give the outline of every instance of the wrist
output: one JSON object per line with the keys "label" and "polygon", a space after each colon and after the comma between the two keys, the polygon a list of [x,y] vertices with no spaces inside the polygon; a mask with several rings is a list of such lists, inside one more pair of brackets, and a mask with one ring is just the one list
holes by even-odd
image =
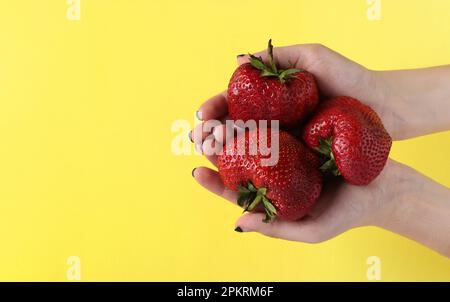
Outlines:
{"label": "wrist", "polygon": [[373,98],[372,99],[373,106],[381,118],[385,127],[390,135],[395,140],[405,137],[401,130],[404,129],[404,117],[408,110],[403,107],[405,94],[401,92],[392,79],[391,71],[376,71],[370,70],[371,78]]}
{"label": "wrist", "polygon": [[374,225],[388,230],[397,230],[403,228],[405,224],[414,214],[410,212],[415,208],[410,206],[415,203],[415,199],[417,198],[411,190],[411,183],[407,174],[397,173],[398,177],[396,179],[392,178],[386,184],[391,184],[387,192],[384,197],[383,205],[375,222]]}
{"label": "wrist", "polygon": [[403,169],[408,169],[408,167],[389,159],[387,162],[385,167],[382,172],[375,181],[380,183],[376,184],[378,190],[378,194],[376,194],[376,202],[377,206],[373,208],[373,212],[369,219],[368,224],[386,229],[390,229],[395,225],[401,225],[403,217],[401,213],[404,211],[405,204],[404,200],[407,199],[410,192],[407,185],[410,183],[409,174]]}
{"label": "wrist", "polygon": [[372,81],[375,101],[381,103],[385,106],[395,103],[401,95],[396,89],[396,88],[391,82],[390,77],[390,71],[382,71],[370,70]]}
{"label": "wrist", "polygon": [[450,221],[448,218],[450,214],[450,191],[446,188],[438,184],[417,172],[411,168],[390,160],[390,165],[394,167],[388,183],[392,187],[385,196],[386,199],[373,224],[374,225],[401,235],[421,243],[449,257],[450,257]]}

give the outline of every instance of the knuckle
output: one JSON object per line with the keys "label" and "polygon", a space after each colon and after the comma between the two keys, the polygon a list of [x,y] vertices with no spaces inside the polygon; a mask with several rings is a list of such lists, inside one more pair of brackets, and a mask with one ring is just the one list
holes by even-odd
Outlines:
{"label": "knuckle", "polygon": [[277,228],[275,223],[271,223],[267,225],[264,230],[264,234],[269,237],[273,238],[277,238],[279,237],[279,233],[278,228]]}
{"label": "knuckle", "polygon": [[312,44],[307,44],[304,50],[303,60],[306,65],[310,68],[317,67],[318,64],[320,66],[324,64],[324,61],[327,56],[327,54],[328,48],[321,44],[316,43]]}
{"label": "knuckle", "polygon": [[318,43],[313,43],[315,44],[310,44],[310,49],[311,55],[313,55],[320,56],[326,49],[327,48],[323,45]]}

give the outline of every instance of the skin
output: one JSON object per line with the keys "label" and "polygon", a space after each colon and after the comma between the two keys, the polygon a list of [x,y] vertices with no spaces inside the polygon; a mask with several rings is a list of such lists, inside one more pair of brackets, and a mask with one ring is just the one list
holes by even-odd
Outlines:
{"label": "skin", "polygon": [[[409,167],[389,159],[383,171],[373,182],[366,186],[354,186],[337,179],[326,185],[320,198],[309,215],[298,221],[293,222],[278,220],[268,224],[262,223],[263,213],[248,213],[239,218],[235,225],[245,232],[256,232],[272,237],[301,242],[318,243],[332,238],[350,229],[363,226],[377,226],[412,239],[450,258],[450,190]],[[347,95],[357,98],[373,108],[377,112],[386,128],[394,140],[400,140],[450,129],[450,66],[446,66],[414,70],[394,71],[371,71],[322,45],[314,44],[304,44],[285,47],[274,48],[274,56],[281,68],[303,68],[314,74],[321,92],[328,97]],[[234,203],[238,194],[224,187],[217,172],[205,167],[198,167],[192,173],[197,182],[208,190]],[[204,121],[215,119],[223,121],[227,119],[226,92],[208,99],[199,109],[198,116]],[[201,123],[192,132],[196,148],[206,150],[210,147],[212,140],[216,144],[222,144],[225,134],[224,127],[219,125],[211,131],[203,132]],[[248,62],[248,56],[240,56],[237,64]],[[207,157],[214,165],[217,158],[213,155]],[[266,59],[265,50],[256,54]]]}

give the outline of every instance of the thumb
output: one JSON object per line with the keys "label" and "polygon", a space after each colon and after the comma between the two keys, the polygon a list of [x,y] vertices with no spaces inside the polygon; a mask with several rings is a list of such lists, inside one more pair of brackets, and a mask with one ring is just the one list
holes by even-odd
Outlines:
{"label": "thumb", "polygon": [[[314,61],[318,54],[317,54],[323,46],[316,44],[300,44],[296,45],[282,47],[274,47],[273,52],[273,56],[277,66],[283,69],[294,68],[299,68],[307,70],[311,67],[312,62]],[[246,54],[237,56],[237,61],[238,65],[250,62],[250,58],[249,54]],[[253,54],[254,55],[261,58],[266,64],[268,61],[268,51],[264,50]]]}

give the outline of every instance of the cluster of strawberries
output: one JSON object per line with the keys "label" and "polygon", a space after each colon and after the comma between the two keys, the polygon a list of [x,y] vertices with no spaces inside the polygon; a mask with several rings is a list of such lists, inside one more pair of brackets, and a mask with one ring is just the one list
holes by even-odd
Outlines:
{"label": "cluster of strawberries", "polygon": [[[379,117],[371,108],[358,100],[348,96],[341,96],[326,100],[319,101],[319,93],[314,76],[305,70],[295,69],[280,70],[273,59],[273,47],[269,40],[267,65],[261,58],[250,55],[250,62],[239,66],[232,76],[228,88],[228,104],[229,114],[232,119],[245,121],[278,120],[281,129],[262,131],[258,128],[247,130],[242,134],[227,142],[218,160],[219,173],[224,184],[232,190],[239,192],[238,204],[248,211],[257,210],[266,212],[265,222],[269,222],[276,217],[288,220],[296,220],[306,215],[317,200],[321,193],[325,175],[341,176],[346,182],[355,185],[367,185],[379,175],[387,160],[392,142]],[[278,143],[278,161],[273,165],[262,165],[260,161],[268,156],[256,148],[256,153],[248,152],[251,146],[258,144],[261,139],[265,139],[269,145],[276,139]],[[238,146],[245,146],[245,152],[238,150]]]}

